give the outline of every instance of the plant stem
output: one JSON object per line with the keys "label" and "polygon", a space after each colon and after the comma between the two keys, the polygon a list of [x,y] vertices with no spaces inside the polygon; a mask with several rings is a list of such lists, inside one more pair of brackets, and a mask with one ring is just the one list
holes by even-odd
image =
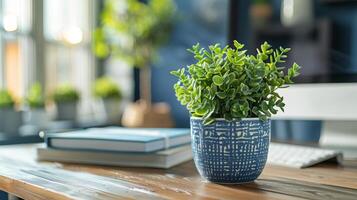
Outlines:
{"label": "plant stem", "polygon": [[152,107],[151,106],[151,68],[148,66],[143,66],[140,70],[140,97],[148,108]]}

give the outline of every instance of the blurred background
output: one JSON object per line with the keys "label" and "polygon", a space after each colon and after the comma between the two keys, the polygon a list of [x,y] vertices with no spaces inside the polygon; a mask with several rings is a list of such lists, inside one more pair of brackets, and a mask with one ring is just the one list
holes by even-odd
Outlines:
{"label": "blurred background", "polygon": [[[123,0],[119,1],[99,0],[0,0],[0,89],[0,120],[1,144],[25,142],[34,142],[37,131],[112,125],[137,126],[189,127],[189,113],[176,99],[172,87],[176,80],[168,72],[193,63],[192,56],[185,50],[198,42],[204,47],[216,43],[227,46],[234,38],[245,44],[250,53],[255,53],[255,48],[264,41],[269,41],[275,47],[289,47],[293,49],[290,58],[303,66],[302,76],[296,82],[301,83],[326,83],[355,82],[357,70],[357,2],[352,0],[253,0],[249,1],[221,0],[201,0],[145,1]],[[321,130],[321,120],[284,120],[280,119],[273,122],[273,140],[288,141],[318,142]]]}

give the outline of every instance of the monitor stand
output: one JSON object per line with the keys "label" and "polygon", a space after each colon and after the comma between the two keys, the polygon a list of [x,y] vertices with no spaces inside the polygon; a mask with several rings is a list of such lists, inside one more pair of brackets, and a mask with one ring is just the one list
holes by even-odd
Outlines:
{"label": "monitor stand", "polygon": [[345,159],[357,159],[357,121],[334,121],[326,120],[328,121],[323,121],[321,134],[319,144],[321,147],[338,150],[342,151]]}

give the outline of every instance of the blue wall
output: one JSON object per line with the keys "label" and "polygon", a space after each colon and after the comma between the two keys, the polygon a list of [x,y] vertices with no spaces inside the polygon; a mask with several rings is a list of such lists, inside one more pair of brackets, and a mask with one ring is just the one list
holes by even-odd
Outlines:
{"label": "blue wall", "polygon": [[227,43],[226,38],[228,34],[227,29],[227,20],[228,0],[176,0],[178,17],[171,38],[166,46],[160,49],[158,61],[154,65],[152,76],[152,93],[154,102],[164,101],[170,104],[173,116],[178,127],[189,127],[189,114],[185,107],[178,102],[173,91],[173,86],[177,79],[169,74],[170,71],[192,64],[194,60],[192,56],[186,49],[190,48],[198,42],[203,46],[206,47],[211,44],[218,43],[224,45]]}

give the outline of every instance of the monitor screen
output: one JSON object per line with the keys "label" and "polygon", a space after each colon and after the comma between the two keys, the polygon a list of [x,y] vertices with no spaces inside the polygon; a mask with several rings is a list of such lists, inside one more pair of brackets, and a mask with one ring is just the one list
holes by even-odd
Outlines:
{"label": "monitor screen", "polygon": [[[272,16],[262,25],[250,23],[251,37],[249,41],[252,53],[262,42],[267,41],[275,47],[290,47],[292,50],[289,54],[288,62],[285,64],[290,65],[294,61],[302,66],[301,75],[295,81],[298,83],[326,83],[357,82],[357,25],[356,21],[357,1],[330,1],[311,1],[311,6],[299,1],[286,1],[294,4],[286,4],[286,10],[293,9],[304,15],[294,15],[294,12],[288,12],[290,18],[288,22],[284,17],[284,5],[281,0],[277,3],[272,3]],[[246,32],[248,28],[240,26],[239,33]],[[296,22],[300,19],[301,23],[292,24],[294,16]],[[240,7],[241,11],[250,9]],[[253,2],[250,7],[256,6]],[[306,17],[310,13],[311,17]]]}

